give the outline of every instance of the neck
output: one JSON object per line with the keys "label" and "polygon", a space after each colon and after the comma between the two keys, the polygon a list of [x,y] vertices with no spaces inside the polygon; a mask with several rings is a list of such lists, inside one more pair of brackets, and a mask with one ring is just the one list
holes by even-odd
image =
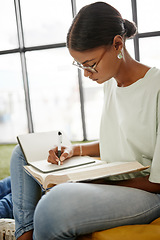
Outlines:
{"label": "neck", "polygon": [[145,76],[146,73],[149,69],[149,67],[142,64],[138,62],[131,57],[126,49],[124,49],[123,55],[123,59],[121,62],[118,70],[116,76],[113,77],[117,80],[117,85],[120,87],[126,87],[132,84]]}

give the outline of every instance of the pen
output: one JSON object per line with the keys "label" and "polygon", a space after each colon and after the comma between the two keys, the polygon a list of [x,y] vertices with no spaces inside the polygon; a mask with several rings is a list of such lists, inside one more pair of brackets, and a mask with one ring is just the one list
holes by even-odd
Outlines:
{"label": "pen", "polygon": [[[60,160],[61,152],[61,148],[62,138],[62,134],[59,130],[58,135],[58,157]],[[59,166],[61,164],[59,159],[58,164]]]}

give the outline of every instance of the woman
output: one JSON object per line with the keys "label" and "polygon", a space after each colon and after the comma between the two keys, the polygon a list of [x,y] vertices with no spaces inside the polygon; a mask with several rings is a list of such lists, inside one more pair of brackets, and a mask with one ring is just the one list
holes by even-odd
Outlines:
{"label": "woman", "polygon": [[[100,84],[104,83],[104,106],[102,116],[100,134],[100,142],[79,145],[75,145],[70,148],[64,148],[60,160],[62,163],[66,158],[79,155],[101,156],[102,160],[109,162],[122,161],[138,161],[146,165],[150,164],[151,168],[147,171],[139,174],[127,174],[113,178],[105,179],[104,184],[86,183],[71,183],[61,184],[55,187],[48,193],[39,200],[41,196],[41,192],[39,186],[23,171],[23,167],[26,163],[23,155],[18,147],[14,150],[11,163],[12,186],[14,210],[14,214],[16,225],[16,237],[19,239],[33,239],[37,240],[52,239],[60,240],[65,239],[75,239],[77,236],[123,225],[132,224],[140,224],[149,223],[160,215],[160,176],[159,172],[160,166],[160,154],[159,150],[160,144],[160,71],[155,68],[151,68],[140,63],[132,59],[126,49],[125,44],[126,39],[134,36],[136,32],[136,28],[134,24],[122,18],[119,12],[108,4],[102,2],[98,2],[82,8],[73,21],[67,36],[67,46],[71,55],[74,59],[74,65],[84,69],[84,75]],[[59,160],[56,154],[57,148],[49,151],[48,161],[56,164]]]}

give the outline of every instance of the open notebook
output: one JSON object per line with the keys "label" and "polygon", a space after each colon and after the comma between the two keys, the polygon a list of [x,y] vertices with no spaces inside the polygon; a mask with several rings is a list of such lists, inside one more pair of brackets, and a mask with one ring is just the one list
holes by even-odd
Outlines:
{"label": "open notebook", "polygon": [[[88,157],[76,159],[76,161],[72,160],[66,160],[63,165],[58,166],[58,165],[47,162],[47,159],[49,154],[49,150],[53,148],[56,145],[58,145],[58,132],[60,131],[53,131],[49,132],[31,133],[17,136],[17,139],[20,146],[22,150],[26,160],[28,164],[32,166],[45,173],[49,172],[58,171],[64,169],[66,169],[85,165],[92,164],[95,162],[92,158],[88,158]],[[71,146],[71,143],[64,133],[64,132],[61,131],[62,135],[62,146]]]}

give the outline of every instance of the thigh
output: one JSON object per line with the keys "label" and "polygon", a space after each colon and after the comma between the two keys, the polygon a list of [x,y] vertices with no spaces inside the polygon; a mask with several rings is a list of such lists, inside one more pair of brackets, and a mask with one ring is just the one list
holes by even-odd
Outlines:
{"label": "thigh", "polygon": [[11,174],[11,179],[12,195],[13,201],[16,206],[18,205],[18,208],[22,210],[25,209],[31,209],[33,210],[38,201],[41,196],[41,189],[37,182],[30,176],[26,173],[24,169],[24,165],[28,165],[21,150],[19,146],[20,145],[17,145],[14,150],[12,154],[11,161],[11,168],[10,166]]}
{"label": "thigh", "polygon": [[[40,201],[36,210],[35,219],[35,235],[39,236],[34,239],[43,239],[38,237],[42,236],[42,232],[43,230],[48,232],[49,239],[66,239],[75,239],[76,236],[102,230],[122,225],[131,224],[148,223],[160,215],[160,196],[140,190],[131,188],[116,186],[82,183],[69,183],[67,184],[62,184],[55,187],[44,197]],[[43,215],[43,222],[40,221]]]}
{"label": "thigh", "polygon": [[23,166],[27,164],[25,160],[24,156],[19,146],[20,145],[17,145],[14,150],[12,154],[11,161],[11,181],[12,193],[13,209],[15,221],[16,235],[17,238],[23,234],[23,233],[32,229],[33,229],[33,217],[35,208],[37,203],[41,196],[41,191],[40,187],[36,181],[26,173],[25,172]]}

